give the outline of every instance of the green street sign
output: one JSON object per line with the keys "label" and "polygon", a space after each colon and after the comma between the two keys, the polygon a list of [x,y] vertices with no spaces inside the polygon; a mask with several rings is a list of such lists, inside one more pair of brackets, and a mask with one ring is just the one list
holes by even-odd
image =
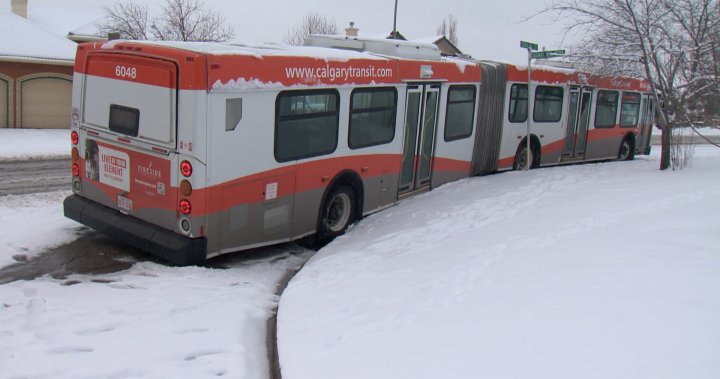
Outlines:
{"label": "green street sign", "polygon": [[522,41],[520,43],[520,47],[523,48],[534,50],[538,50],[538,44],[530,42]]}
{"label": "green street sign", "polygon": [[549,51],[544,51],[532,52],[530,56],[534,59],[550,58],[564,55],[567,52],[564,50],[547,50]]}

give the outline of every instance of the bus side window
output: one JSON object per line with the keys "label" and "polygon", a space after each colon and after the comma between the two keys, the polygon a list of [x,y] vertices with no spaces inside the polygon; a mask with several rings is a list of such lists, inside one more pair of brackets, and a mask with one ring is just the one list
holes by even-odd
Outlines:
{"label": "bus side window", "polygon": [[600,90],[597,95],[596,105],[595,128],[611,128],[615,126],[617,116],[618,104],[618,92],[614,91]]}
{"label": "bus side window", "polygon": [[365,88],[353,90],[351,97],[351,102],[348,145],[353,149],[389,143],[394,139],[396,119],[397,99],[397,92],[394,87],[386,88]]}
{"label": "bus side window", "polygon": [[242,98],[235,98],[233,99],[226,99],[225,126],[225,131],[234,131],[242,118],[242,105],[243,103]]}
{"label": "bus side window", "polygon": [[509,107],[509,121],[512,123],[526,122],[527,118],[528,98],[528,88],[527,84],[513,84],[511,88]]}
{"label": "bus side window", "polygon": [[455,85],[450,87],[448,94],[444,138],[446,142],[466,138],[472,136],[472,131],[474,119],[476,96],[476,88],[472,85]]}
{"label": "bus side window", "polygon": [[564,91],[562,87],[544,86],[537,86],[535,93],[535,98],[533,120],[536,122],[556,122],[560,121],[562,114]]}
{"label": "bus side window", "polygon": [[624,92],[622,96],[621,104],[620,121],[620,127],[636,127],[638,123],[640,115],[640,109],[641,97],[640,93],[628,92]]}
{"label": "bus side window", "polygon": [[337,90],[331,89],[318,90],[283,91],[279,94],[276,100],[275,131],[274,154],[277,162],[284,162],[333,153],[337,147],[339,122],[339,94]]}

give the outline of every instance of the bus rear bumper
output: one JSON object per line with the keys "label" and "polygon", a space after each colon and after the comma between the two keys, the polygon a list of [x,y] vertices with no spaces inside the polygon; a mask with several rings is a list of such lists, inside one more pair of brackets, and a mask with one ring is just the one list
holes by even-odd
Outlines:
{"label": "bus rear bumper", "polygon": [[207,256],[207,238],[190,238],[172,232],[131,216],[126,215],[77,195],[70,195],[64,201],[64,215],[69,218],[116,239],[177,265],[195,265],[204,263]]}

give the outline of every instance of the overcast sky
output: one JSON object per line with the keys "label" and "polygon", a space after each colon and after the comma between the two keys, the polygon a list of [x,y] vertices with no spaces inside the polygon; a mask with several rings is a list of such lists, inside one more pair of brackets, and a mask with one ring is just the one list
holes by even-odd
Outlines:
{"label": "overcast sky", "polygon": [[[562,34],[561,26],[555,25],[549,17],[540,17],[527,22],[521,21],[542,7],[545,2],[534,0],[399,0],[398,11],[398,30],[409,39],[435,35],[437,27],[449,13],[458,19],[459,48],[476,58],[497,60],[515,63],[526,62],[526,52],[519,47],[519,40],[528,40],[550,49],[561,48]],[[237,42],[280,42],[287,31],[309,11],[315,11],[335,20],[341,32],[353,20],[361,34],[377,35],[389,33],[392,29],[394,0],[363,0],[359,1],[313,0],[286,1],[272,0],[249,1],[245,0],[205,0],[206,5],[221,12],[234,29]],[[112,4],[115,0],[29,0],[29,11],[44,9],[52,19],[48,21],[73,29],[103,14],[103,6]],[[81,16],[76,20],[71,17],[58,17],[71,12]],[[10,8],[10,0],[3,0],[5,10]],[[47,8],[61,8],[56,12],[47,12]],[[156,0],[145,3],[162,4],[163,0]]]}

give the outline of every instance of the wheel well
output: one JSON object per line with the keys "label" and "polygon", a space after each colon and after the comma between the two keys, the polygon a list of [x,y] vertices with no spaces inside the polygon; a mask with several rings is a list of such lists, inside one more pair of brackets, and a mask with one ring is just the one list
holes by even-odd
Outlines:
{"label": "wheel well", "polygon": [[[355,193],[355,219],[351,221],[356,221],[361,219],[363,214],[364,198],[364,188],[363,183],[359,175],[355,172],[351,170],[345,170],[336,175],[326,188],[323,197],[323,202],[320,204],[324,204],[326,197],[336,188],[343,185],[346,185],[352,188]],[[321,208],[318,212],[322,212]]]}
{"label": "wheel well", "polygon": [[[542,158],[542,154],[541,145],[539,139],[536,135],[532,134],[530,136],[530,141],[531,149],[537,153],[535,158],[538,166],[540,163],[540,159]],[[527,137],[523,137],[516,150],[516,155],[518,151],[519,152],[522,147],[526,146]]]}

